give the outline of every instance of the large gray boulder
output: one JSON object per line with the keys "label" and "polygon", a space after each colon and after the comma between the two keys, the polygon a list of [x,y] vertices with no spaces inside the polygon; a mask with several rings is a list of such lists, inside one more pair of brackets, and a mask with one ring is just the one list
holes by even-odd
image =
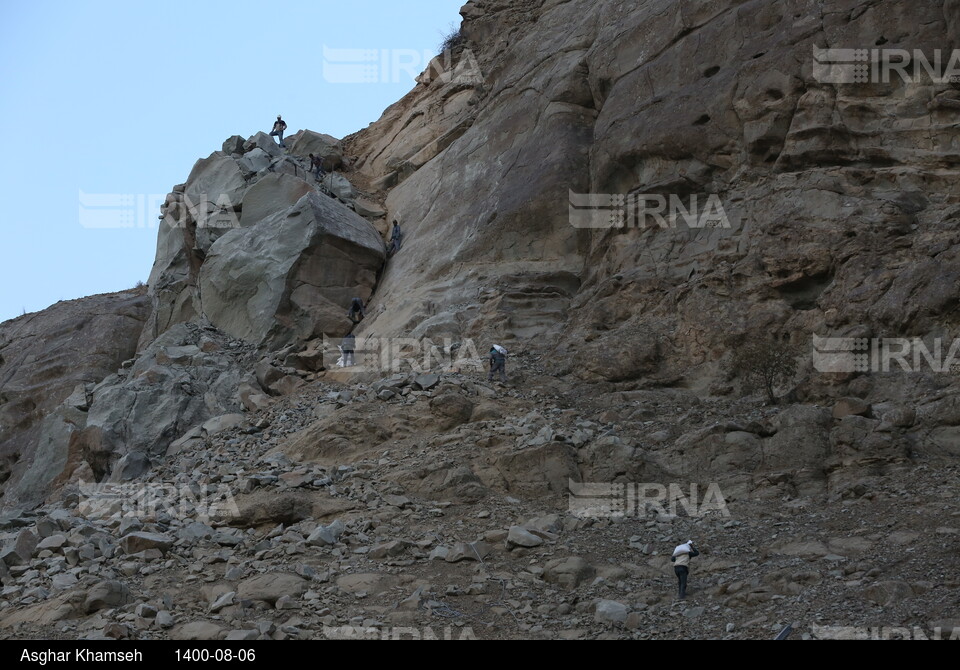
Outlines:
{"label": "large gray boulder", "polygon": [[245,141],[240,135],[234,135],[223,142],[222,150],[226,155],[238,154],[242,154]]}
{"label": "large gray boulder", "polygon": [[342,164],[342,147],[340,141],[331,136],[304,129],[290,148],[290,153],[301,158],[307,158],[311,153],[322,158],[324,170],[329,171],[334,170]]}
{"label": "large gray boulder", "polygon": [[313,191],[313,187],[308,183],[291,175],[274,173],[265,176],[247,190],[241,203],[242,209],[240,223],[243,228],[251,227],[280,211],[286,210],[293,206],[304,196]]}
{"label": "large gray boulder", "polygon": [[186,183],[184,195],[190,206],[196,207],[202,202],[207,202],[223,204],[229,203],[234,204],[239,203],[247,184],[236,160],[221,152],[215,152],[207,158],[197,161]]}
{"label": "large gray boulder", "polygon": [[341,174],[335,173],[329,173],[324,179],[324,186],[334,195],[343,200],[352,200],[357,194],[355,189],[349,180]]}
{"label": "large gray boulder", "polygon": [[263,132],[259,132],[248,139],[244,146],[244,151],[251,151],[257,148],[261,149],[272,157],[277,157],[283,154],[283,149],[279,147],[278,141],[268,134]]}
{"label": "large gray boulder", "polygon": [[121,458],[128,454],[155,459],[161,458],[171,443],[191,429],[214,417],[243,411],[238,390],[242,384],[256,384],[255,379],[246,371],[253,353],[223,335],[193,324],[178,324],[159,337],[142,353],[131,369],[110,377],[95,388],[85,424],[76,439],[77,445],[98,478],[114,473],[118,479],[130,461]]}
{"label": "large gray boulder", "polygon": [[240,225],[238,211],[248,186],[245,174],[254,172],[252,163],[259,156],[266,156],[266,167],[271,159],[261,150],[257,156],[252,153],[238,161],[223,152],[215,152],[205,159],[198,160],[184,185],[176,187],[167,197],[162,207],[154,264],[148,281],[153,307],[139,343],[138,349],[146,347],[152,340],[175,324],[197,320],[200,313],[196,284],[197,272],[208,249],[225,232]]}
{"label": "large gray boulder", "polygon": [[327,197],[309,193],[292,208],[264,219],[254,226],[231,231],[213,246],[200,272],[200,286],[204,315],[216,326],[232,336],[253,343],[281,343],[293,340],[303,340],[325,334],[342,335],[348,327],[346,311],[353,296],[368,298],[376,285],[377,275],[384,262],[383,242],[375,228],[348,208]]}
{"label": "large gray boulder", "polygon": [[[326,169],[332,169],[341,163],[341,145],[335,138],[310,131],[301,131],[287,140],[297,146],[300,153],[283,154],[275,139],[264,133],[258,133],[244,142],[233,136],[225,145],[225,149],[197,162],[185,184],[175,187],[162,206],[155,261],[149,280],[152,309],[137,347],[141,351],[157,337],[178,323],[201,322],[208,303],[214,305],[212,313],[220,313],[217,296],[208,301],[201,293],[200,272],[217,241],[231,231],[243,227],[252,227],[271,217],[280,215],[298,203],[303,196],[318,189],[300,159],[312,152],[324,156]],[[338,175],[335,191],[344,198],[352,197],[355,192],[349,181]],[[349,285],[355,273],[348,270],[342,279]],[[368,287],[366,295],[372,290],[372,282],[363,281],[358,284]],[[340,263],[334,273],[343,273],[346,264]]]}
{"label": "large gray boulder", "polygon": [[241,167],[251,173],[257,173],[269,167],[273,159],[270,155],[261,148],[257,147],[244,155],[239,161]]}

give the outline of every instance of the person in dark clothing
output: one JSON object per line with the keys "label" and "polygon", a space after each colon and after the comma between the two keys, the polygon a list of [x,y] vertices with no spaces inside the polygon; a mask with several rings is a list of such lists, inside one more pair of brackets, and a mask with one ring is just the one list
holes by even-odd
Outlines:
{"label": "person in dark clothing", "polygon": [[674,569],[678,580],[679,593],[678,598],[683,601],[686,597],[687,582],[689,574],[689,562],[690,558],[699,556],[699,552],[694,546],[692,540],[676,548],[670,561],[676,565]]}
{"label": "person in dark clothing", "polygon": [[355,297],[352,301],[350,309],[348,313],[348,317],[354,324],[358,324],[365,316],[365,307],[363,302],[359,297]]}
{"label": "person in dark clothing", "polygon": [[323,160],[322,158],[311,153],[309,154],[310,170],[314,172],[317,181],[321,181],[324,175],[323,164]]}
{"label": "person in dark clothing", "polygon": [[282,120],[281,115],[278,115],[277,119],[270,134],[272,136],[278,136],[279,146],[286,149],[283,138],[283,134],[287,127],[287,124]]}
{"label": "person in dark clothing", "polygon": [[343,356],[344,367],[351,367],[355,365],[354,357],[356,342],[355,336],[351,333],[344,337],[341,345],[341,349]]}
{"label": "person in dark clothing", "polygon": [[390,244],[388,251],[388,256],[393,256],[400,248],[402,237],[400,226],[397,220],[393,220],[393,225]]}
{"label": "person in dark clothing", "polygon": [[490,360],[490,371],[488,377],[488,381],[492,381],[495,373],[499,372],[501,382],[505,383],[508,381],[505,373],[506,351],[504,348],[494,345],[489,352]]}

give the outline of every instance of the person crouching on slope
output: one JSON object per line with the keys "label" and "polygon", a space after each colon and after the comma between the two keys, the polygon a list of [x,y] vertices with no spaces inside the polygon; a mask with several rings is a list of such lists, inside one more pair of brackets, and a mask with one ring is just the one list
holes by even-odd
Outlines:
{"label": "person crouching on slope", "polygon": [[316,181],[321,181],[325,175],[323,168],[323,159],[319,156],[315,156],[312,152],[309,156],[310,170],[314,173]]}

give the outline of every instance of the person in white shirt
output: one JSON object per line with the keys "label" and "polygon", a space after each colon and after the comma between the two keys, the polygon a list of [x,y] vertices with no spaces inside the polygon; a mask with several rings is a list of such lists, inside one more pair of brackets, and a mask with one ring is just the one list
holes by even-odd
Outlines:
{"label": "person in white shirt", "polygon": [[675,565],[675,573],[678,579],[679,593],[678,598],[683,601],[686,597],[687,582],[689,574],[689,562],[691,558],[699,556],[699,552],[694,546],[692,540],[686,543],[678,546],[674,551],[671,560]]}

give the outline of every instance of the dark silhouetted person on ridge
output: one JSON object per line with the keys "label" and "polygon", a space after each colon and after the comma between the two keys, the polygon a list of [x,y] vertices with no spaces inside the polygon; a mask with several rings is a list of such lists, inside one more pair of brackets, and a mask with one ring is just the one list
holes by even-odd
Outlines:
{"label": "dark silhouetted person on ridge", "polygon": [[278,115],[277,119],[270,134],[272,136],[278,136],[279,144],[280,148],[286,148],[284,142],[283,135],[288,125],[282,120],[281,115]]}

